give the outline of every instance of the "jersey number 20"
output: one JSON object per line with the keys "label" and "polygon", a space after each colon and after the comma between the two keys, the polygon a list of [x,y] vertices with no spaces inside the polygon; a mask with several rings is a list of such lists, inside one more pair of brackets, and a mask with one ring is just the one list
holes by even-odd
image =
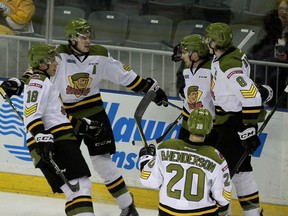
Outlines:
{"label": "jersey number 20", "polygon": [[[205,180],[205,173],[200,169],[196,167],[190,167],[189,169],[185,170],[181,165],[177,164],[169,164],[166,168],[166,172],[170,173],[175,172],[177,173],[171,178],[171,179],[167,185],[167,194],[168,196],[176,199],[180,199],[181,198],[181,194],[182,192],[186,200],[190,201],[197,202],[203,199],[204,194]],[[182,190],[178,189],[173,189],[173,188],[176,184],[178,182],[184,177],[184,172],[186,172],[185,182]],[[194,194],[190,193],[195,190]],[[195,184],[196,179],[197,180],[197,184]],[[193,184],[194,181],[194,186]],[[191,187],[196,187],[194,188]]]}

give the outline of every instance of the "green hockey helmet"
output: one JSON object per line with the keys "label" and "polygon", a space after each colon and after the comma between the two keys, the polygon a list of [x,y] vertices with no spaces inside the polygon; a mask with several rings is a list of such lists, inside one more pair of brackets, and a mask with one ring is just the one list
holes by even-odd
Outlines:
{"label": "green hockey helmet", "polygon": [[52,59],[57,55],[57,52],[55,50],[55,46],[54,46],[47,44],[39,43],[41,44],[36,44],[31,47],[28,51],[28,57],[30,66],[34,68],[38,67],[40,63],[50,64]]}
{"label": "green hockey helmet", "polygon": [[192,53],[193,52],[197,52],[200,57],[201,58],[202,58],[208,55],[209,51],[207,46],[203,41],[203,37],[199,34],[190,34],[192,35],[185,36],[182,40],[180,44],[180,48],[181,50],[184,49],[188,51],[190,56]]}
{"label": "green hockey helmet", "polygon": [[231,28],[226,23],[222,23],[218,22],[219,23],[212,23],[208,25],[205,29],[205,43],[210,43],[211,41],[215,41],[219,49],[220,48],[225,48],[231,45],[232,45],[232,40],[233,36]]}
{"label": "green hockey helmet", "polygon": [[195,108],[190,114],[188,121],[188,128],[191,134],[196,135],[206,135],[211,131],[213,124],[212,116],[209,110],[201,108]]}
{"label": "green hockey helmet", "polygon": [[76,37],[80,34],[91,33],[92,29],[91,26],[85,19],[81,18],[77,18],[77,19],[72,20],[67,23],[65,27],[65,35],[68,40],[71,38],[75,38]]}

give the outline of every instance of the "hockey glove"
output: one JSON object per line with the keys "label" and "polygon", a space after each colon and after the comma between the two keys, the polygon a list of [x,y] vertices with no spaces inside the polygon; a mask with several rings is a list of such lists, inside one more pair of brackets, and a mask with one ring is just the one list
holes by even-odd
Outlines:
{"label": "hockey glove", "polygon": [[266,85],[256,84],[256,86],[257,86],[260,93],[262,99],[262,103],[266,103],[270,101],[273,97],[273,90],[270,86]]}
{"label": "hockey glove", "polygon": [[104,130],[103,123],[95,120],[91,120],[86,118],[82,118],[81,121],[81,123],[78,135],[83,135],[91,139],[95,140],[100,134],[104,132]]}
{"label": "hockey glove", "polygon": [[17,78],[10,78],[2,83],[1,86],[5,91],[8,97],[10,97],[14,95],[21,95],[22,92],[24,88],[24,81],[20,80]]}
{"label": "hockey glove", "polygon": [[49,163],[49,157],[51,153],[52,155],[54,148],[53,144],[54,142],[53,135],[51,134],[47,134],[39,133],[35,136],[36,146],[35,148],[37,153],[40,156],[42,161],[48,163]]}
{"label": "hockey glove", "polygon": [[139,166],[141,172],[142,170],[147,163],[155,156],[156,152],[156,150],[155,145],[151,144],[147,147],[144,147],[140,149],[139,154]]}
{"label": "hockey glove", "polygon": [[238,132],[238,134],[242,142],[243,148],[244,146],[245,151],[250,152],[248,153],[253,154],[255,150],[259,147],[261,143],[259,138],[257,135],[257,126],[251,125],[246,125],[244,129],[240,132]]}
{"label": "hockey glove", "polygon": [[155,80],[151,78],[148,78],[146,79],[148,86],[143,92],[146,93],[149,91],[154,91],[156,92],[156,96],[153,100],[153,102],[154,102],[159,106],[163,105],[163,106],[167,107],[168,105],[166,102],[162,103],[162,100],[167,102],[168,100],[166,94],[159,86],[156,80]]}

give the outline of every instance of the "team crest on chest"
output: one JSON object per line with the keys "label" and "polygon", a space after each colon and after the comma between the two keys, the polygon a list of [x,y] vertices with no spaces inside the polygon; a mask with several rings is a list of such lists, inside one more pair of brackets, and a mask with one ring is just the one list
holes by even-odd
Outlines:
{"label": "team crest on chest", "polygon": [[69,84],[66,89],[66,94],[73,94],[77,97],[80,97],[81,95],[86,96],[90,91],[90,85],[92,81],[92,79],[93,78],[89,77],[89,73],[85,73],[83,72],[81,73],[77,73],[72,75],[68,77],[69,83]]}
{"label": "team crest on chest", "polygon": [[192,85],[194,86],[189,86],[187,92],[187,100],[189,108],[190,109],[192,110],[196,108],[202,108],[203,106],[202,101],[200,101],[200,97],[201,97],[203,93],[199,88],[200,87],[196,86]]}

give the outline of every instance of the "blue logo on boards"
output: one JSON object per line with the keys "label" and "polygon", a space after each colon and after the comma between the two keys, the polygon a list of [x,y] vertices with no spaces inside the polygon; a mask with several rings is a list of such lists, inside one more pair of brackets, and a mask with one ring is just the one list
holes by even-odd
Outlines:
{"label": "blue logo on boards", "polygon": [[[0,136],[11,136],[14,138],[19,138],[21,145],[19,146],[19,141],[15,141],[14,143],[8,143],[3,139],[5,141],[3,145],[9,152],[17,158],[24,161],[32,161],[26,143],[26,132],[23,124],[8,102],[4,101],[0,107]],[[113,126],[113,130],[115,141],[127,145],[132,145],[132,139],[141,143],[141,137],[136,125],[135,119],[126,117],[116,117],[120,106],[120,103],[112,103],[104,102],[104,107],[107,113],[112,126]],[[170,125],[163,121],[147,120],[143,119],[141,123],[144,129],[144,133],[147,141],[154,140],[163,134],[164,132]],[[127,170],[130,170],[136,167],[138,169],[137,165],[138,157],[138,152],[133,152],[118,151],[112,156],[112,160],[116,163],[118,168],[123,168]],[[14,95],[11,99],[14,104],[19,111],[23,111],[23,97],[22,95],[18,97]],[[166,137],[164,140],[170,139],[172,137],[178,136],[181,125],[178,123]],[[22,116],[23,112],[21,112]]]}
{"label": "blue logo on boards", "polygon": [[[1,107],[0,108],[0,135],[5,136],[12,136],[20,138],[21,142],[17,145],[12,143],[7,143],[6,139],[2,139],[3,144],[6,149],[17,158],[24,161],[32,161],[31,157],[30,156],[29,151],[26,145],[26,131],[24,125],[22,121],[15,112],[12,108],[8,102],[4,101]],[[23,112],[21,112],[23,109],[23,96],[19,97],[14,97],[14,95],[11,99],[11,100],[15,106],[20,112],[23,116]]]}
{"label": "blue logo on boards", "polygon": [[[26,143],[26,132],[23,123],[9,104],[8,102],[4,101],[0,107],[0,136],[4,137],[8,136],[21,140],[14,143],[6,143],[9,139],[1,138],[4,147],[13,155],[17,158],[24,161],[32,162]],[[118,103],[110,103],[108,109],[108,103],[104,101],[104,106],[110,120],[116,142],[128,145],[132,145],[132,140],[141,142],[141,138],[134,118],[122,117],[116,117],[120,104]],[[141,123],[144,129],[144,133],[147,141],[154,140],[162,135],[164,132],[170,125],[163,121],[147,120],[143,119]],[[112,156],[112,160],[116,163],[118,168],[122,168],[128,170],[135,169],[133,168],[139,169],[137,165],[138,163],[138,152],[133,152],[118,151]],[[17,97],[13,96],[11,99],[15,106],[21,113],[23,116],[23,96]],[[263,133],[260,135],[261,145],[253,154],[254,157],[260,157],[267,135]],[[178,136],[181,125],[177,124],[170,133],[166,136],[165,140]]]}

